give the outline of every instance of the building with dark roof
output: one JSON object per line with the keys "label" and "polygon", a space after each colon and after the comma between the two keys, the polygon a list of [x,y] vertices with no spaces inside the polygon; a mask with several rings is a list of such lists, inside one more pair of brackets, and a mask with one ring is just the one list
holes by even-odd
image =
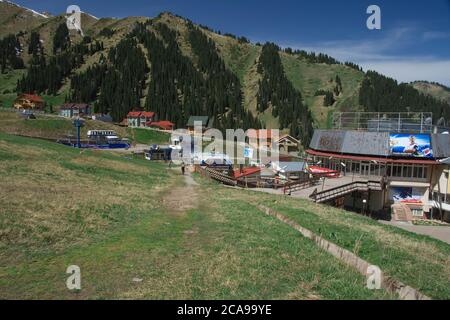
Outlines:
{"label": "building with dark roof", "polygon": [[[346,207],[359,211],[367,204],[366,210],[374,212],[388,210],[395,204],[401,204],[411,211],[413,217],[417,219],[434,218],[447,215],[446,211],[450,212],[450,205],[449,164],[442,159],[450,158],[450,134],[436,134],[431,130],[421,130],[417,124],[414,131],[403,130],[403,126],[398,126],[401,130],[390,127],[391,131],[386,131],[384,126],[379,126],[385,129],[379,131],[373,129],[376,125],[372,119],[369,130],[316,130],[307,151],[311,163],[318,167],[339,172],[344,176],[353,176],[355,180],[377,181],[382,183],[383,187],[381,191],[369,189],[365,192],[353,192],[348,194],[334,193],[339,196]],[[331,204],[338,199],[330,199]]]}
{"label": "building with dark roof", "polygon": [[71,118],[82,117],[86,116],[91,115],[91,108],[88,104],[66,103],[59,107],[59,115],[64,117]]}

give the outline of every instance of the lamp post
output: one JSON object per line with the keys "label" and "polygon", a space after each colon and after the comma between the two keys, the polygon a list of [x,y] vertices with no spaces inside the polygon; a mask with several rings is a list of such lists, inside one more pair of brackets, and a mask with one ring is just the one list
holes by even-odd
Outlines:
{"label": "lamp post", "polygon": [[365,199],[363,199],[362,204],[363,202],[362,214],[365,215],[367,200]]}
{"label": "lamp post", "polygon": [[343,162],[340,163],[340,164],[342,168],[344,174],[344,178],[346,175],[346,167],[347,167],[345,163]]}

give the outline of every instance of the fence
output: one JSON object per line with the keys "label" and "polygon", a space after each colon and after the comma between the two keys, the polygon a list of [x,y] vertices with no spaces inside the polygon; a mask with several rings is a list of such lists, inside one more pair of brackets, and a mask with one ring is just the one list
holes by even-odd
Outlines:
{"label": "fence", "polygon": [[332,189],[326,190],[322,192],[315,192],[309,197],[317,203],[321,203],[338,198],[353,192],[358,191],[367,191],[374,190],[379,191],[383,190],[383,182],[375,181],[358,181],[339,186]]}
{"label": "fence", "polygon": [[433,113],[425,112],[392,113],[388,112],[381,112],[377,113],[367,112],[345,112],[341,113],[333,113],[332,128],[336,130],[354,130],[378,132],[389,132],[408,133],[412,132],[429,133],[433,133],[435,129],[433,125]]}
{"label": "fence", "polygon": [[229,186],[236,186],[244,188],[262,188],[283,189],[285,193],[293,192],[311,187],[317,184],[321,180],[317,177],[305,180],[294,181],[290,180],[284,180],[277,178],[256,176],[258,177],[243,177],[237,179],[214,169],[197,165],[194,171],[204,177],[215,180]]}

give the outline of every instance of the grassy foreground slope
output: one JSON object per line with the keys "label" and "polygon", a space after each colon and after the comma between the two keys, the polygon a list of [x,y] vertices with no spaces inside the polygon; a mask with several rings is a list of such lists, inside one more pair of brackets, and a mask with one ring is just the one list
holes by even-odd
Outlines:
{"label": "grassy foreground slope", "polygon": [[336,244],[356,254],[374,265],[378,266],[389,275],[416,289],[434,299],[450,299],[450,245],[438,240],[404,231],[398,228],[384,225],[370,218],[324,205],[318,205],[308,201],[281,196],[275,196],[257,192],[250,192],[223,190],[221,196],[233,197],[237,201],[244,201],[253,205],[261,204],[277,211],[315,233]]}
{"label": "grassy foreground slope", "polygon": [[[182,179],[178,172],[170,170],[162,164],[127,159],[107,152],[81,151],[48,142],[0,133],[0,199],[0,298],[94,299],[98,298],[211,299],[346,299],[391,298],[382,291],[371,291],[365,288],[365,278],[348,268],[285,225],[259,212],[246,201],[238,200],[242,193],[207,184],[196,186]],[[66,289],[66,267],[74,264],[80,266],[82,277],[82,290],[74,293]],[[135,277],[143,281],[133,281]]]}

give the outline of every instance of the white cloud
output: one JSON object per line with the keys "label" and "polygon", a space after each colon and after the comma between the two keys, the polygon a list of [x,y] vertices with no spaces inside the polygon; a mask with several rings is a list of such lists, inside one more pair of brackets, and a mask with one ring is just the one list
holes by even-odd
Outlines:
{"label": "white cloud", "polygon": [[328,54],[339,60],[356,62],[362,60],[388,60],[394,57],[388,53],[394,51],[399,48],[409,45],[412,41],[410,35],[414,33],[415,29],[403,27],[405,28],[398,28],[386,33],[384,37],[376,39],[348,40],[341,40],[310,43],[298,43],[294,45],[290,44],[284,45],[297,49],[302,49],[308,51],[320,52]]}
{"label": "white cloud", "polygon": [[425,80],[438,82],[450,87],[450,60],[434,60],[429,61],[423,60],[408,60],[407,58],[403,60],[387,61],[371,61],[361,62],[360,65],[366,70],[374,70],[385,75],[396,79],[401,82],[411,82],[417,80]]}
{"label": "white cloud", "polygon": [[[424,80],[440,82],[446,85],[450,85],[450,60],[439,59],[432,55],[424,56],[410,56],[394,54],[397,52],[407,51],[408,46],[417,46],[417,41],[427,41],[442,39],[450,36],[448,33],[432,31],[426,32],[421,32],[415,27],[406,27],[404,28],[398,28],[386,33],[384,37],[374,40],[344,40],[296,44],[297,45],[288,44],[284,47],[291,47],[295,49],[325,53],[341,61],[349,61],[354,62],[360,65],[366,70],[370,69],[391,77],[401,82],[408,82],[418,80]],[[419,34],[419,40],[417,38],[416,34]]]}
{"label": "white cloud", "polygon": [[450,34],[445,32],[437,31],[425,31],[422,36],[423,40],[428,41],[439,40],[446,39],[450,38]]}

